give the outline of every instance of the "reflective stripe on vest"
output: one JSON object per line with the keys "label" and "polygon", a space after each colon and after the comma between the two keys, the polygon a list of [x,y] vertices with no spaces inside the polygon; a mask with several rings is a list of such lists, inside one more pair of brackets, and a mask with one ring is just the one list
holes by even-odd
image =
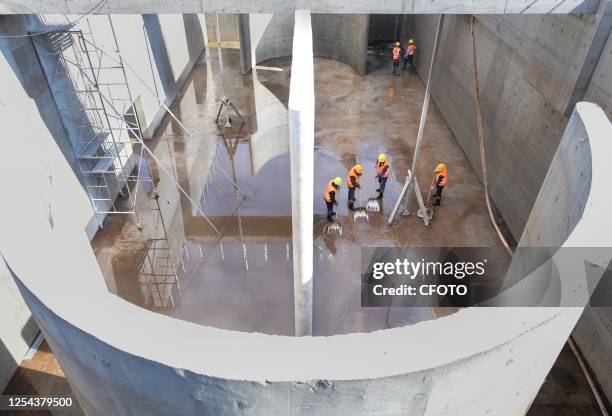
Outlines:
{"label": "reflective stripe on vest", "polygon": [[408,55],[414,55],[416,51],[416,46],[414,44],[410,44],[412,45],[409,45],[408,50]]}
{"label": "reflective stripe on vest", "polygon": [[393,60],[397,61],[398,59],[399,61],[400,49],[399,47],[395,47],[393,50]]}
{"label": "reflective stripe on vest", "polygon": [[323,194],[323,197],[326,202],[331,202],[331,198],[330,194],[333,190],[333,192],[337,192],[337,190],[333,185],[333,180],[330,180],[327,185]]}
{"label": "reflective stripe on vest", "polygon": [[375,166],[377,170],[377,173],[381,173],[383,171],[386,166],[387,168],[387,169],[385,173],[381,176],[386,178],[389,176],[390,172],[390,164],[388,161],[382,162],[377,161]]}
{"label": "reflective stripe on vest", "polygon": [[355,178],[358,183],[360,176],[357,172],[356,173],[354,166],[349,172],[347,178],[347,183],[349,188],[352,189],[355,187],[352,185],[351,176],[355,177]]}

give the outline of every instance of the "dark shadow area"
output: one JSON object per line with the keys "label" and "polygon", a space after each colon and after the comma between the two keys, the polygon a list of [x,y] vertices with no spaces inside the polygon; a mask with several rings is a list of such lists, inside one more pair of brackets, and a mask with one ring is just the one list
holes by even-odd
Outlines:
{"label": "dark shadow area", "polygon": [[[85,414],[76,400],[60,366],[45,340],[30,361],[23,361],[15,373],[4,391],[2,395],[12,395],[46,397],[57,397],[72,398],[72,407],[50,410],[34,410],[0,411],[3,416],[13,415],[18,416],[81,416]],[[2,344],[0,341],[0,349]]]}
{"label": "dark shadow area", "polygon": [[546,378],[540,390],[526,416],[591,416],[601,414],[586,379],[569,347],[566,343],[553,367]]}

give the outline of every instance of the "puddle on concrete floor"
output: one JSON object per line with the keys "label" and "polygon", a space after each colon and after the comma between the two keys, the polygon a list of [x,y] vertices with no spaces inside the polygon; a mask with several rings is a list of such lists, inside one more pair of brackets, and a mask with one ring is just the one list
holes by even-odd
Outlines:
{"label": "puddle on concrete floor", "polygon": [[[265,72],[254,77],[238,75],[238,59],[229,66],[226,88],[248,122],[237,134],[227,134],[214,125],[218,104],[214,95],[195,91],[219,82],[204,62],[197,65],[174,110],[184,123],[199,136],[188,137],[170,120],[152,142],[155,153],[199,207],[179,194],[173,182],[152,164],[149,168],[158,175],[157,187],[170,247],[177,276],[158,277],[157,294],[153,296],[151,278],[143,279],[133,259],[149,247],[151,239],[162,236],[154,203],[146,191],[140,194],[139,203],[143,208],[143,232],[138,232],[128,216],[111,221],[92,242],[110,291],[136,304],[181,319],[226,329],[293,335],[293,289],[291,231],[291,192],[286,105],[290,60],[282,58],[268,64],[283,68],[283,72]],[[433,223],[427,228],[414,215],[391,227],[385,222],[401,189],[410,160],[424,88],[416,76],[390,77],[384,64],[363,79],[342,63],[324,59],[315,59],[317,91],[317,113],[313,203],[314,213],[314,335],[369,331],[411,324],[454,312],[446,308],[360,308],[360,247],[392,246],[497,245],[481,196],[482,188],[435,106],[431,111],[423,160],[417,170],[423,178],[441,157],[453,167],[451,183]],[[393,167],[380,213],[370,213],[368,221],[355,219],[346,206],[347,186],[341,189],[337,211],[344,230],[341,236],[327,236],[322,232],[326,221],[322,192],[329,179],[345,175],[356,162],[365,166],[361,190],[357,195],[357,207],[376,194],[374,163],[380,152],[387,153]],[[221,232],[221,237],[203,220],[199,208]],[[156,261],[169,264],[160,251]],[[341,81],[333,75],[342,72]],[[390,104],[398,111],[387,110]]]}

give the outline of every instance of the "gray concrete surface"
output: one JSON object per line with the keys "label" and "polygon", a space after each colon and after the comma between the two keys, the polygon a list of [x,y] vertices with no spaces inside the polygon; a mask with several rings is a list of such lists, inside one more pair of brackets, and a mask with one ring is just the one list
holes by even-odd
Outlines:
{"label": "gray concrete surface", "polygon": [[33,319],[31,314],[5,265],[1,263],[0,268],[0,315],[2,318],[0,321],[0,391],[4,390],[22,358],[26,353],[37,335],[39,330]]}
{"label": "gray concrete surface", "polygon": [[315,102],[313,48],[313,28],[310,12],[303,10],[296,10],[295,15],[291,77],[288,106],[289,122],[289,138],[291,177],[293,261],[295,336],[313,336],[313,331],[313,209],[312,197],[314,190],[314,150]]}
{"label": "gray concrete surface", "polygon": [[[76,161],[74,147],[83,131],[80,121],[73,116],[82,112],[69,88],[63,88],[61,84],[67,80],[60,77],[49,79],[49,74],[59,75],[61,68],[58,64],[58,58],[51,55],[42,38],[35,38],[36,45],[40,50],[39,61],[34,49],[34,44],[29,37],[0,37],[0,52],[17,78],[19,85],[35,105],[31,115],[40,118],[75,176],[85,186]],[[2,389],[34,339],[38,331],[35,323],[13,284],[3,272],[0,282],[0,301],[3,319],[0,329],[0,388]],[[28,31],[41,31],[42,25],[37,16],[0,16],[0,36],[26,35]],[[190,54],[191,66],[198,59],[204,47],[202,33],[197,16],[184,15],[184,21],[187,44]],[[159,54],[165,50],[161,28],[157,25],[159,31],[155,33],[148,31],[149,37],[153,39],[154,50],[158,55],[158,63],[162,61]],[[167,74],[164,85],[170,93],[175,95],[177,82],[174,82],[172,68],[167,60],[167,66],[163,67],[162,75]],[[99,218],[94,218],[86,226],[86,234],[92,238],[98,228]],[[14,104],[2,99],[4,105],[0,105],[0,109],[6,113],[5,108]],[[144,16],[145,22],[155,22],[157,16]],[[3,88],[7,91],[10,78],[3,77]],[[121,36],[123,20],[115,21]],[[141,50],[143,63],[147,60],[146,52]],[[142,127],[154,128],[153,123],[160,120],[151,120],[151,125]],[[23,124],[22,131],[28,131],[29,125]],[[49,193],[52,185],[48,185],[48,189],[39,192]],[[184,71],[188,73],[192,67],[188,66]],[[53,85],[53,91],[49,86],[48,79]],[[58,111],[58,107],[63,108],[62,112]],[[147,29],[153,28],[149,23]],[[10,135],[15,138],[16,132]],[[132,92],[141,90],[137,88]]]}
{"label": "gray concrete surface", "polygon": [[[229,42],[234,42],[236,43],[240,41],[240,31],[239,14],[223,12],[219,11],[218,15],[221,39],[222,43]],[[216,43],[216,36],[215,13],[206,13],[205,17],[207,36],[209,42]]]}
{"label": "gray concrete surface", "polygon": [[[367,40],[369,19],[367,15],[353,14],[312,14],[312,24],[314,55],[318,57],[332,58],[348,64],[353,67],[358,74],[364,75],[366,71],[367,59]],[[260,63],[275,58],[291,56],[293,36],[293,13],[282,13],[269,16],[252,16],[250,24],[252,28],[251,37],[257,40],[252,46],[255,51],[255,62]]]}
{"label": "gray concrete surface", "polygon": [[[48,170],[54,175],[54,193],[23,193],[21,205],[7,204],[2,207],[0,249],[21,284],[22,293],[61,363],[85,411],[91,414],[201,413],[267,415],[290,413],[308,415],[380,415],[405,411],[423,415],[478,414],[512,415],[525,413],[579,315],[581,308],[495,309],[470,308],[445,317],[402,328],[327,337],[287,337],[219,330],[154,314],[130,304],[108,293],[83,229],[89,217],[85,195],[40,120],[33,117],[27,137],[16,129],[10,155],[0,154],[0,185],[11,194],[25,187],[38,190],[48,182]],[[568,206],[585,206],[582,212],[567,211],[562,214],[577,224],[565,240],[575,244],[612,246],[611,236],[593,232],[602,227],[612,204],[608,191],[606,155],[612,151],[608,138],[610,127],[602,112],[588,105],[584,107],[584,130],[571,130],[563,137],[569,150],[573,145],[590,146],[591,159],[581,152],[573,172],[592,170],[588,195],[560,189],[575,199]],[[22,124],[34,106],[16,85],[7,82],[13,101],[23,111],[0,114],[7,128]],[[16,184],[5,172],[22,165],[26,154],[32,171]],[[52,208],[55,221],[53,228],[41,206]],[[547,215],[532,220],[546,230]],[[573,177],[564,183],[570,188],[579,178]],[[25,150],[34,145],[41,151],[30,154]],[[66,296],[66,286],[79,296]],[[548,174],[552,181],[560,172],[552,171]],[[50,274],[57,277],[53,280],[44,278]]]}
{"label": "gray concrete surface", "polygon": [[[567,120],[565,113],[599,22],[589,17],[567,16],[482,16],[477,19],[476,30],[482,111],[491,197],[515,238],[520,236],[550,161],[556,149]],[[433,98],[476,171],[481,172],[473,102],[473,76],[469,22],[465,16],[449,16],[441,40],[439,62],[434,72],[433,87]],[[416,60],[419,73],[424,78],[428,66],[435,27],[435,17],[416,15],[414,31],[419,52]],[[530,151],[522,151],[528,144]]]}
{"label": "gray concrete surface", "polygon": [[[608,32],[607,39],[591,78],[584,96],[584,100],[598,103],[606,112],[609,118],[612,119],[612,35],[608,27]],[[607,15],[606,19],[611,19],[612,15]]]}
{"label": "gray concrete surface", "polygon": [[173,72],[168,53],[167,46],[164,39],[159,19],[156,14],[143,14],[144,26],[153,56],[153,61],[157,69],[165,97],[175,97],[177,89],[175,81],[175,76]]}
{"label": "gray concrete surface", "polygon": [[[254,2],[250,0],[214,0],[203,2],[199,0],[132,0],[126,1],[109,2],[106,6],[98,9],[96,13],[205,13],[217,11],[228,13],[267,13],[290,12],[300,8],[309,9],[314,13],[344,13],[348,10],[357,13],[394,13],[407,14],[411,13],[434,14],[442,13],[455,14],[486,13],[491,14],[572,14],[594,13],[599,3],[599,0],[510,0],[504,1],[476,0],[468,2],[464,0],[415,0],[408,2],[401,0],[378,2],[367,0],[271,0]],[[89,12],[98,3],[93,0],[80,0],[67,3],[60,0],[24,0],[17,2],[3,3],[0,7],[0,13],[8,14],[31,13],[48,13],[77,14]]]}
{"label": "gray concrete surface", "polygon": [[314,46],[315,56],[320,57],[335,59],[348,64],[353,67],[358,74],[365,75],[366,71],[367,61],[368,30],[369,16],[364,14],[312,14],[312,20],[313,42]]}

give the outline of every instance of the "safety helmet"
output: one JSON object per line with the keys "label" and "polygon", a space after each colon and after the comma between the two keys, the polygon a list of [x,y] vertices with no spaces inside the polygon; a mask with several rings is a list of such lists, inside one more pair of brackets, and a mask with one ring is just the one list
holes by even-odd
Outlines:
{"label": "safety helmet", "polygon": [[399,41],[394,44],[398,47],[400,46],[400,42]]}
{"label": "safety helmet", "polygon": [[414,44],[414,40],[413,39],[409,39],[409,44]]}
{"label": "safety helmet", "polygon": [[363,166],[359,164],[357,164],[354,168],[356,173],[360,174],[361,175],[363,171]]}
{"label": "safety helmet", "polygon": [[443,163],[439,163],[436,168],[435,172],[437,173],[439,172],[446,171],[447,169],[446,165]]}
{"label": "safety helmet", "polygon": [[340,186],[342,182],[342,179],[339,177],[335,177],[337,178],[333,179],[333,184],[337,186]]}
{"label": "safety helmet", "polygon": [[384,153],[380,153],[382,154],[379,154],[378,159],[379,162],[385,162],[386,160],[386,155]]}

